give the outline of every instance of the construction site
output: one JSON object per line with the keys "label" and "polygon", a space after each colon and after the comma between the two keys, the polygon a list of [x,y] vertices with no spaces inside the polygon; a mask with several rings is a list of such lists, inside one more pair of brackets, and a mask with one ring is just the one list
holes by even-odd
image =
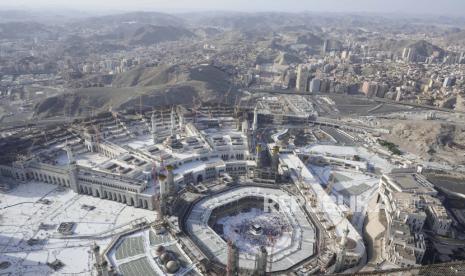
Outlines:
{"label": "construction site", "polygon": [[[79,272],[84,275],[123,276],[154,275],[308,275],[358,272],[370,262],[373,255],[379,256],[383,268],[402,267],[407,260],[413,262],[416,252],[383,245],[392,255],[375,254],[366,246],[365,219],[369,214],[368,204],[377,198],[383,176],[407,162],[401,157],[390,155],[376,143],[378,135],[385,130],[379,127],[370,127],[319,117],[312,102],[303,97],[269,97],[237,107],[218,105],[171,106],[151,110],[143,107],[123,112],[109,111],[44,130],[28,126],[12,129],[0,142],[5,151],[0,160],[2,196],[0,204],[4,226],[0,226],[3,257],[0,261],[0,273],[25,274],[29,273],[54,274]],[[437,199],[427,198],[431,202],[444,214]],[[68,257],[76,254],[81,256],[71,263]],[[397,258],[406,252],[413,252],[409,257]],[[18,224],[13,221],[18,214],[21,218]],[[398,236],[389,236],[384,239],[390,241]],[[442,216],[440,222],[449,223]]]}
{"label": "construction site", "polygon": [[[296,264],[310,261],[317,249],[317,231],[308,216],[291,195],[279,189],[256,186],[243,186],[225,191],[218,194],[205,198],[194,205],[187,218],[185,227],[189,235],[212,261],[228,267],[240,274],[251,274],[264,270],[268,272],[284,272],[293,268]],[[238,267],[232,267],[230,254],[236,256],[234,262]],[[270,264],[264,267],[263,262]],[[237,255],[233,252],[231,250],[237,251]]]}

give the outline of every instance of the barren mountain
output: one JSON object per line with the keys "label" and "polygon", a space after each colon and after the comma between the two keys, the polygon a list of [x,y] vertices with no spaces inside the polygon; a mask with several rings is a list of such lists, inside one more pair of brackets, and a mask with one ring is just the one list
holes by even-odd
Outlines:
{"label": "barren mountain", "polygon": [[278,57],[275,58],[274,63],[281,65],[285,65],[302,63],[302,61],[298,56],[287,53],[280,53]]}
{"label": "barren mountain", "polygon": [[424,40],[415,41],[403,40],[386,40],[384,41],[380,41],[379,48],[383,50],[390,51],[398,54],[402,54],[404,48],[411,48],[416,55],[426,57],[432,56],[435,51],[441,56],[445,55],[445,50],[431,43]]}
{"label": "barren mountain", "polygon": [[147,25],[136,29],[133,33],[128,35],[126,39],[130,45],[149,45],[167,41],[174,41],[178,40],[182,38],[186,38],[195,37],[195,34],[187,29],[179,27],[169,26],[163,26]]}
{"label": "barren mountain", "polygon": [[34,22],[8,22],[4,23],[0,23],[0,39],[17,39],[37,37],[50,37],[54,28],[41,24]]}
{"label": "barren mountain", "polygon": [[453,125],[440,122],[428,121],[398,121],[396,122],[386,122],[386,126],[391,129],[391,133],[386,136],[389,140],[397,144],[402,148],[426,158],[435,161],[446,161],[453,164],[465,164],[465,157],[463,153],[465,152],[465,126]]}
{"label": "barren mountain", "polygon": [[297,42],[299,44],[306,44],[312,46],[321,46],[323,43],[323,39],[320,37],[312,33],[307,33],[299,36],[298,35]]}
{"label": "barren mountain", "polygon": [[440,56],[444,55],[445,51],[445,50],[424,40],[419,40],[421,41],[418,41],[408,45],[407,47],[413,49],[417,55],[423,56],[425,57],[433,55],[434,51],[440,54]]}
{"label": "barren mountain", "polygon": [[126,13],[103,16],[96,17],[92,17],[77,21],[73,22],[73,25],[85,26],[89,28],[99,29],[110,26],[118,26],[130,24],[141,25],[147,25],[170,26],[184,26],[184,21],[182,18],[172,15],[163,13],[155,12],[129,12],[131,13]]}
{"label": "barren mountain", "polygon": [[138,108],[141,102],[146,106],[159,106],[177,104],[192,104],[195,97],[203,102],[230,102],[235,96],[236,91],[230,82],[228,74],[213,66],[199,66],[188,69],[175,66],[146,67],[142,66],[119,75],[113,80],[113,87],[98,87],[79,89],[70,92],[63,95],[47,98],[36,106],[35,111],[36,116],[47,117],[66,114],[71,115],[88,115],[92,112],[97,112],[108,110],[110,106],[114,109],[122,109]]}

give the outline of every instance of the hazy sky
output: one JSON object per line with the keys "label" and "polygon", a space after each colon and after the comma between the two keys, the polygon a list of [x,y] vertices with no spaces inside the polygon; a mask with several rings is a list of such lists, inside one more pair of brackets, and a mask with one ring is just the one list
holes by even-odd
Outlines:
{"label": "hazy sky", "polygon": [[0,0],[0,7],[5,8],[47,8],[60,9],[64,8],[71,9],[103,11],[106,10],[121,10],[125,11],[136,10],[164,11],[169,12],[183,11],[214,10],[255,11],[287,11],[291,12],[300,11],[319,11],[342,12],[400,12],[414,14],[436,14],[465,15],[465,0]]}

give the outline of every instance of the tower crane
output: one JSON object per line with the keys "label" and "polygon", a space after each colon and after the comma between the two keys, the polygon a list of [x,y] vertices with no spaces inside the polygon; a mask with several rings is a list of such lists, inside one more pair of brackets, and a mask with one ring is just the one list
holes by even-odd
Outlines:
{"label": "tower crane", "polygon": [[325,190],[325,191],[328,195],[330,194],[335,183],[333,174],[331,174],[329,178],[327,186]]}

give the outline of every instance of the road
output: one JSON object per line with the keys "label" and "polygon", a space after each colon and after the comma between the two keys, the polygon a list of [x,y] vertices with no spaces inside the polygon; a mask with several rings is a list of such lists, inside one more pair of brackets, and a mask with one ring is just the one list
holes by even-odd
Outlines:
{"label": "road", "polygon": [[[386,103],[394,105],[399,105],[408,106],[427,109],[440,111],[452,113],[458,113],[465,114],[465,112],[458,111],[450,109],[436,107],[434,106],[420,104],[405,102],[399,102],[383,98],[375,98],[377,97],[370,98],[362,97],[365,99],[372,100],[381,103]],[[333,94],[327,93],[303,93],[290,90],[279,90],[257,89],[253,89],[249,92],[256,93],[281,94],[284,95],[309,95],[307,96],[316,95],[329,96]],[[336,94],[339,96],[356,98],[361,96],[355,96],[344,94]]]}
{"label": "road", "polygon": [[20,121],[4,122],[0,123],[0,131],[2,131],[28,125],[29,126],[43,127],[51,125],[59,124],[64,123],[69,123],[77,119],[81,119],[85,117],[53,117],[51,118],[50,118],[35,120]]}

